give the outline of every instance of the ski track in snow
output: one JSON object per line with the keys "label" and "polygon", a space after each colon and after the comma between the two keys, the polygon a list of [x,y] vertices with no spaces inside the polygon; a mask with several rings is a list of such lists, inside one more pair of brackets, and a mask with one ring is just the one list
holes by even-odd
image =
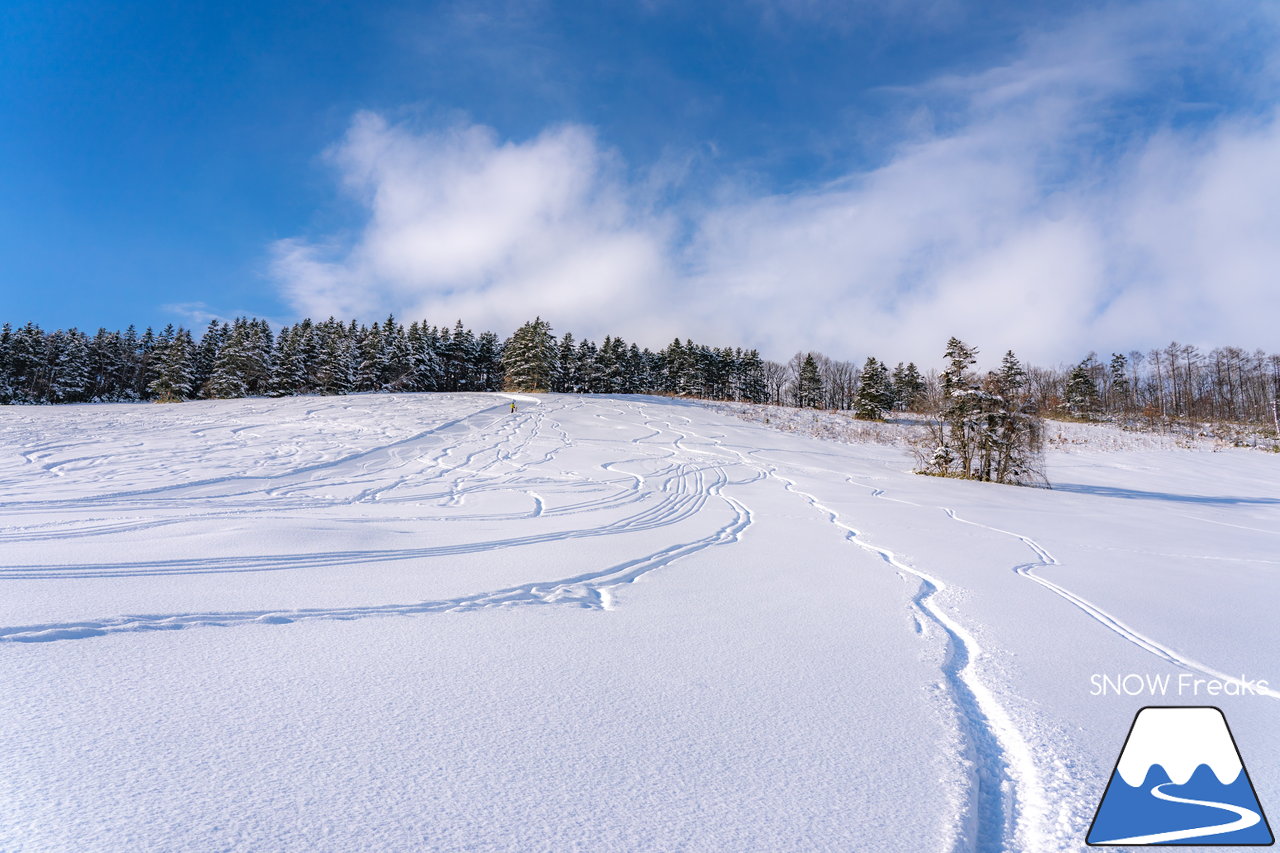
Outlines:
{"label": "ski track in snow", "polygon": [[1241,687],[1248,686],[1250,690],[1274,699],[1280,699],[1280,692],[1253,684],[1247,685],[1239,678],[1225,673],[1185,655],[1158,641],[1143,634],[1085,598],[1035,573],[1036,568],[1062,565],[1059,560],[1040,544],[1026,535],[962,518],[952,509],[941,506],[942,511],[952,520],[1018,539],[1036,555],[1036,561],[1015,566],[1013,570],[1021,576],[1035,582],[1071,603],[1105,628],[1146,652],[1176,667]]}
{"label": "ski track in snow", "polygon": [[[851,543],[920,585],[911,600],[914,634],[928,640],[927,624],[944,639],[942,674],[972,769],[970,789],[957,807],[950,846],[954,853],[985,853],[1012,848],[1039,850],[1037,830],[1044,809],[1029,748],[976,667],[983,651],[971,633],[946,612],[939,600],[947,584],[875,543],[772,464],[724,444],[719,437],[695,434],[689,418],[673,413],[649,418],[643,403],[617,403],[594,417],[624,430],[642,426],[647,433],[628,438],[636,453],[602,463],[598,474],[546,471],[558,453],[576,445],[545,404],[524,409],[513,419],[486,409],[389,444],[272,475],[222,477],[81,498],[0,504],[11,511],[34,512],[50,509],[173,509],[179,517],[130,521],[97,517],[89,525],[0,532],[0,542],[100,536],[187,522],[191,517],[188,500],[231,502],[232,508],[198,514],[203,518],[262,517],[262,511],[434,501],[447,508],[463,507],[467,496],[489,490],[520,490],[532,504],[530,511],[502,515],[464,514],[429,519],[434,522],[543,518],[639,508],[596,526],[457,544],[411,548],[70,565],[11,565],[0,568],[0,578],[39,579],[274,571],[435,558],[671,526],[695,519],[713,499],[729,510],[729,518],[704,535],[590,573],[446,599],[371,606],[129,615],[64,623],[0,627],[0,642],[37,643],[123,633],[447,613],[537,605],[561,605],[593,610],[612,610],[619,588],[707,548],[739,541],[754,520],[749,507],[723,491],[727,485],[770,480],[805,501]],[[607,491],[607,495],[557,505],[547,498],[556,487]],[[745,467],[752,476],[731,482],[727,469]],[[544,438],[552,447],[533,459],[532,444]],[[411,484],[419,493],[400,499],[395,493]],[[433,455],[419,455],[428,444],[439,445]],[[422,494],[428,482],[437,490]]]}
{"label": "ski track in snow", "polygon": [[[971,632],[945,608],[948,585],[865,534],[756,450],[741,451],[714,435],[695,434],[690,418],[640,402],[594,399],[594,417],[626,434],[626,443],[610,442],[616,457],[585,471],[559,468],[561,456],[601,438],[572,438],[556,415],[587,403],[550,400],[507,415],[505,402],[378,446],[280,471],[237,474],[75,497],[0,502],[9,526],[0,530],[0,545],[113,536],[214,519],[269,519],[294,510],[403,506],[401,515],[379,515],[376,520],[449,526],[460,523],[584,518],[584,526],[521,535],[415,547],[98,563],[1,565],[0,579],[37,580],[305,570],[310,568],[431,559],[664,528],[676,530],[674,545],[573,576],[437,600],[369,606],[144,614],[0,628],[0,642],[37,643],[122,633],[466,612],[486,609],[554,605],[601,611],[613,609],[620,589],[695,553],[741,540],[754,521],[752,510],[725,488],[768,480],[804,501],[854,545],[920,586],[911,599],[913,632],[922,640],[943,640],[942,680],[972,767],[967,801],[957,804],[951,847],[955,853],[1055,849],[1061,844],[1044,829],[1049,809],[1032,748],[978,668],[985,652]],[[1035,572],[1062,563],[1030,536],[963,518],[948,507],[932,507],[886,495],[885,491],[847,476],[846,482],[869,490],[870,497],[943,512],[949,520],[1020,540],[1036,558],[1012,570],[1072,604],[1104,628],[1166,663],[1239,685],[1240,681],[1144,635],[1081,596]],[[66,442],[25,448],[24,461],[61,480],[79,469],[102,467],[111,457],[84,455],[52,461],[57,452],[84,445]],[[493,513],[468,511],[468,499],[491,491],[523,495],[523,510]],[[300,454],[298,446],[277,445],[273,463]],[[53,510],[82,514],[54,521],[39,519]],[[235,436],[253,436],[254,426],[233,429]],[[364,524],[374,519],[342,518],[333,521]],[[729,474],[734,468],[749,472],[735,480]]]}
{"label": "ski track in snow", "polygon": [[[601,471],[622,475],[617,481],[563,471],[558,477],[522,477],[530,468],[549,464],[560,451],[574,444],[540,404],[506,420],[489,410],[454,420],[395,443],[266,478],[270,485],[259,489],[198,495],[201,501],[226,498],[243,499],[276,509],[301,493],[326,488],[329,482],[315,479],[316,472],[332,473],[343,487],[361,480],[347,475],[351,467],[372,477],[409,464],[402,454],[459,426],[482,444],[472,449],[464,441],[444,446],[435,457],[423,458],[424,467],[345,497],[325,496],[291,504],[298,507],[390,503],[389,493],[411,481],[420,488],[424,479],[449,480],[439,493],[430,496],[449,508],[463,505],[467,494],[487,490],[522,491],[533,503],[529,512],[494,515],[476,514],[430,519],[447,522],[572,516],[639,505],[641,509],[594,526],[514,537],[417,548],[140,561],[130,563],[11,565],[0,568],[0,579],[96,578],[295,570],[316,567],[436,558],[670,527],[699,517],[713,498],[729,510],[729,519],[706,534],[594,572],[442,600],[358,607],[131,615],[63,623],[0,627],[0,642],[45,642],[102,636],[113,633],[256,624],[288,624],[301,621],[451,612],[545,604],[611,610],[616,588],[712,546],[738,541],[753,521],[750,509],[722,491],[731,482],[722,465],[682,457],[699,453],[679,445],[688,436],[666,424],[676,450],[646,444],[664,432],[647,423],[648,434],[630,440],[631,445],[649,451],[602,464]],[[238,489],[259,478],[226,477],[80,499],[1,503],[16,509],[110,505],[109,500],[180,504],[181,517],[24,533],[0,532],[0,541],[29,541],[103,535],[253,512],[252,507],[191,516],[176,496],[215,485]],[[613,488],[616,494],[551,507],[542,493],[518,485],[533,482],[544,491],[560,485]],[[520,459],[531,444],[543,437],[544,421],[554,436],[554,445],[539,458]],[[625,471],[623,465],[665,462],[647,475]],[[484,478],[500,463],[511,471],[488,482]],[[485,433],[475,422],[502,424],[495,434]]]}
{"label": "ski track in snow", "polygon": [[[952,845],[953,852],[993,853],[1007,849],[1048,850],[1039,830],[1046,810],[1030,749],[994,693],[982,681],[975,665],[983,653],[974,636],[944,610],[936,597],[948,588],[940,579],[909,564],[893,551],[867,540],[863,533],[843,520],[838,512],[822,503],[818,497],[799,488],[795,481],[779,473],[777,465],[750,461],[749,456],[759,454],[725,447],[797,496],[844,533],[845,539],[902,573],[915,577],[921,583],[911,602],[920,617],[938,628],[947,641],[942,673],[960,724],[973,774],[968,800],[958,821]],[[920,618],[913,617],[916,634],[923,634]],[[881,496],[884,490],[876,490],[873,496]]]}

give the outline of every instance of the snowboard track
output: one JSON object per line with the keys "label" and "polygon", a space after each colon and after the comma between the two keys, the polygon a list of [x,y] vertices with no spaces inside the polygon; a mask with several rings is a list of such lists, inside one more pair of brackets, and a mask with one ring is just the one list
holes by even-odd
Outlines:
{"label": "snowboard track", "polygon": [[[706,548],[738,541],[754,520],[750,508],[722,491],[731,482],[724,467],[678,444],[688,436],[671,428],[674,449],[654,447],[633,457],[609,461],[600,467],[606,474],[618,469],[621,481],[566,473],[564,481],[517,476],[531,466],[544,465],[571,442],[559,423],[550,424],[557,444],[533,462],[519,461],[520,454],[543,435],[540,427],[546,418],[541,406],[499,429],[496,442],[470,451],[450,444],[428,462],[441,478],[446,472],[459,474],[438,498],[451,505],[460,505],[468,489],[499,489],[526,494],[533,506],[527,513],[454,517],[449,521],[544,518],[639,505],[641,509],[599,526],[431,547],[95,564],[12,565],[0,568],[0,579],[101,578],[288,570],[445,557],[665,528],[701,518],[712,500],[727,511],[727,517],[707,533],[610,566],[571,577],[530,583],[447,599],[374,606],[124,615],[115,617],[0,628],[0,642],[49,642],[122,633],[253,624],[266,625],[318,620],[347,620],[381,616],[447,613],[548,604],[599,610],[612,609],[616,589]],[[304,469],[308,473],[372,459],[402,464],[401,452],[414,449],[416,441],[441,432],[435,428],[408,439]],[[613,489],[616,494],[549,507],[545,494],[556,483],[589,490]],[[379,500],[413,475],[341,502],[348,505]],[[514,470],[487,483],[473,482],[501,462]],[[618,466],[656,462],[657,467],[645,475],[627,473]],[[649,425],[649,434],[630,440],[640,450],[664,431]],[[86,536],[119,530],[99,527],[84,532]],[[195,484],[227,483],[244,478],[222,478]],[[494,457],[478,467],[475,460],[489,451]],[[447,467],[442,460],[453,453],[462,456]],[[518,441],[516,423],[530,427]],[[268,492],[269,499],[283,494],[278,485]],[[272,479],[287,483],[296,471]],[[459,418],[446,426],[458,426],[467,419]],[[168,490],[189,488],[190,482]],[[136,492],[115,495],[134,498]],[[458,482],[471,482],[465,490]]]}

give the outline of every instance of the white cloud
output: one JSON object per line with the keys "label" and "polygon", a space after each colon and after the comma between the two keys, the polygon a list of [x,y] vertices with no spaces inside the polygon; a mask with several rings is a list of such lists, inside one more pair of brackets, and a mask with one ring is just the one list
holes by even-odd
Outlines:
{"label": "white cloud", "polygon": [[1276,116],[1221,122],[1215,127],[1106,140],[1121,154],[1096,155],[1096,133],[1119,119],[1115,106],[1182,62],[1193,32],[1172,14],[1150,27],[1140,13],[1125,11],[1079,20],[1063,30],[1027,37],[1023,54],[1001,67],[936,80],[902,96],[944,116],[940,130],[902,140],[882,167],[803,191],[767,196],[728,184],[709,201],[683,200],[654,211],[647,179],[633,179],[587,129],[566,124],[524,142],[503,142],[489,129],[467,125],[420,134],[371,114],[360,115],[331,158],[369,218],[362,232],[344,243],[290,239],[276,245],[274,273],[299,314],[372,317],[385,312],[506,331],[539,313],[559,330],[595,336],[612,333],[658,347],[677,334],[719,344],[759,346],[771,358],[812,347],[844,359],[868,355],[933,363],[947,336],[960,334],[993,357],[1009,346],[1035,361],[1075,360],[1089,350],[1144,348],[1170,341],[1274,347],[1274,318],[1280,311],[1280,239],[1280,121]]}
{"label": "white cloud", "polygon": [[662,220],[643,213],[628,193],[617,166],[586,129],[574,126],[556,127],[525,143],[502,143],[485,127],[461,126],[437,133],[417,134],[372,114],[361,114],[331,155],[351,193],[369,210],[369,222],[358,237],[347,244],[321,246],[296,238],[276,244],[273,271],[294,307],[302,314],[370,317],[386,310],[445,323],[462,316],[469,324],[508,331],[537,313],[596,335],[609,331],[614,318],[642,315],[653,307],[643,302],[652,283],[669,280]]}

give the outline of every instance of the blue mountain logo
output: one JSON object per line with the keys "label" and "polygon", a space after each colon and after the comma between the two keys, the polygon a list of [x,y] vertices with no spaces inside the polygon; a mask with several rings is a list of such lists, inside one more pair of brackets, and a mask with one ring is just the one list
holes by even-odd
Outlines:
{"label": "blue mountain logo", "polygon": [[1222,712],[1217,707],[1147,707],[1138,711],[1085,841],[1089,846],[1168,846],[1191,845],[1232,846],[1268,846],[1275,840]]}

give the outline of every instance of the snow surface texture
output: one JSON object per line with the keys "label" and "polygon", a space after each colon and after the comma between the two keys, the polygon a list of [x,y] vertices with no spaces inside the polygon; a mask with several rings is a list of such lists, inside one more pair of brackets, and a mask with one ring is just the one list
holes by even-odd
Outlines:
{"label": "snow surface texture", "polygon": [[1280,525],[1280,458],[1252,451],[1093,450],[1051,454],[1052,492],[915,476],[901,447],[826,442],[667,399],[551,396],[529,399],[454,394],[0,409],[0,705],[0,851],[416,850],[1051,851],[1084,849],[1083,838],[1136,710],[1144,705],[1213,704],[1224,709],[1264,807],[1280,795],[1280,694],[1093,696],[1096,674],[1280,683],[1280,632],[1275,615]]}

